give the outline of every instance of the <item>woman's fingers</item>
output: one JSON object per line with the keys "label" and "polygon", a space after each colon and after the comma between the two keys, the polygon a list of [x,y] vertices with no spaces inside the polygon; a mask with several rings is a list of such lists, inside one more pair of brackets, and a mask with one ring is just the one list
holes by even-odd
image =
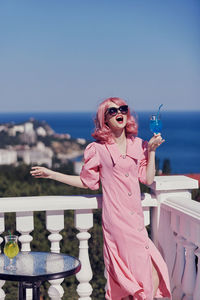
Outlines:
{"label": "woman's fingers", "polygon": [[158,134],[154,134],[154,136],[150,139],[149,144],[149,150],[152,151],[156,150],[156,148],[157,148],[164,142],[165,142],[164,138],[163,140],[161,135],[160,133]]}
{"label": "woman's fingers", "polygon": [[48,176],[45,171],[45,168],[44,167],[34,166],[33,168],[32,166],[31,172],[30,170],[31,175],[37,178],[40,178]]}

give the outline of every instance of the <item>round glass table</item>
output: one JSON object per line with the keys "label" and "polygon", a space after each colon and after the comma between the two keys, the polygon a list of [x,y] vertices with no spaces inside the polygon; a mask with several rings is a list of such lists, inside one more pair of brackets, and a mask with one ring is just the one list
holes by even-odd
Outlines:
{"label": "round glass table", "polygon": [[33,288],[33,300],[40,300],[40,286],[42,281],[64,278],[77,273],[80,269],[81,265],[80,261],[76,258],[72,256],[65,254],[61,253],[39,252],[20,252],[13,260],[13,264],[16,268],[16,270],[6,270],[6,266],[9,264],[9,260],[4,254],[0,254],[0,279],[11,281],[19,281],[19,300],[26,300],[26,288]]}

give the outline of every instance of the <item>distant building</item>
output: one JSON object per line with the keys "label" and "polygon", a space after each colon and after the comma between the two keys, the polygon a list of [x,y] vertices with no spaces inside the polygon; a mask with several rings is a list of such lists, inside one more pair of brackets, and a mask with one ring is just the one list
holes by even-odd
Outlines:
{"label": "distant building", "polygon": [[36,131],[37,135],[44,137],[48,135],[47,134],[46,130],[42,127],[41,126],[37,128]]}
{"label": "distant building", "polygon": [[83,138],[77,138],[76,142],[77,140],[77,144],[78,143],[82,145],[85,145],[86,144],[86,140]]}
{"label": "distant building", "polygon": [[0,125],[0,132],[3,131],[7,132],[8,130],[7,126],[5,125]]}
{"label": "distant building", "polygon": [[9,136],[16,136],[17,133],[24,133],[25,127],[24,129],[24,125],[14,125],[14,126],[8,129],[8,132]]}
{"label": "distant building", "polygon": [[30,133],[34,132],[33,123],[29,122],[26,122],[24,125],[24,132],[27,133],[32,134]]}
{"label": "distant building", "polygon": [[20,136],[20,138],[23,143],[31,144],[35,144],[37,140],[37,136],[35,132],[33,127],[33,123],[29,122],[28,122],[24,124],[24,134],[23,132]]}
{"label": "distant building", "polygon": [[17,152],[15,150],[9,149],[0,149],[0,165],[7,165],[16,164],[17,162]]}
{"label": "distant building", "polygon": [[17,152],[18,158],[28,165],[33,164],[37,164],[39,165],[44,164],[48,166],[50,168],[52,167],[52,163],[53,151],[52,152],[51,148],[45,147],[45,145],[41,142],[39,142],[36,146],[31,148],[26,146],[27,147],[25,147],[17,148]]}

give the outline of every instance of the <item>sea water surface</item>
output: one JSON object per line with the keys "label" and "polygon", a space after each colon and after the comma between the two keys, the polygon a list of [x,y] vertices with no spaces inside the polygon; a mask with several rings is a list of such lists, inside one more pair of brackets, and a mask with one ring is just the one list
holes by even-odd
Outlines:
{"label": "sea water surface", "polygon": [[[171,170],[173,174],[179,174],[200,173],[200,111],[194,112],[170,112],[164,111],[161,116],[163,125],[162,135],[166,142],[157,149],[157,157],[159,160],[159,166],[162,170],[162,166],[165,159],[170,159]],[[91,112],[71,112],[39,113],[28,112],[24,113],[0,113],[0,124],[10,122],[19,123],[27,121],[31,118],[38,120],[45,120],[53,129],[57,133],[69,133],[74,138],[85,138],[86,140],[93,141],[91,134],[94,128],[94,123],[95,113]],[[145,140],[149,140],[152,135],[149,128],[149,119],[152,112],[137,112],[137,118],[139,126],[138,136]]]}

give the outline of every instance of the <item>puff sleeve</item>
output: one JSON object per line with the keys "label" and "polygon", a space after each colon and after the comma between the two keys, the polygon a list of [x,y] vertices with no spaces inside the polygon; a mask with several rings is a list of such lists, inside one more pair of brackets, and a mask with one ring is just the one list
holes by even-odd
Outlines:
{"label": "puff sleeve", "polygon": [[146,184],[146,171],[148,160],[148,142],[146,141],[142,141],[141,157],[139,163],[139,168],[138,173],[139,181],[144,184]]}
{"label": "puff sleeve", "polygon": [[84,164],[81,171],[80,176],[81,180],[85,186],[92,190],[98,190],[100,185],[99,167],[100,165],[99,161],[99,157],[98,153],[96,149],[95,143],[90,143],[86,148],[84,154]]}

